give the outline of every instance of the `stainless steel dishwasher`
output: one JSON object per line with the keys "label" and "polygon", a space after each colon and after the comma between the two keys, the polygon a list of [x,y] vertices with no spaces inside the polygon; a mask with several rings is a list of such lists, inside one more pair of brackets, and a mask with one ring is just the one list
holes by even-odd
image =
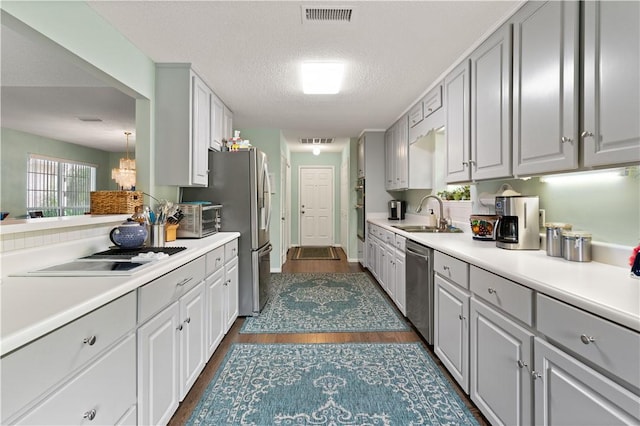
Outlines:
{"label": "stainless steel dishwasher", "polygon": [[406,240],[406,307],[407,317],[426,341],[430,344],[433,344],[434,309],[433,270],[433,249],[419,244],[410,240]]}

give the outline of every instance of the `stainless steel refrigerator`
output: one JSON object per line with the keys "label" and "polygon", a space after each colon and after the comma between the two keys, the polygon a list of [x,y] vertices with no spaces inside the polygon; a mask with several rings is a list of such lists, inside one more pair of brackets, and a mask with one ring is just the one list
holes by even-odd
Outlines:
{"label": "stainless steel refrigerator", "polygon": [[239,262],[239,315],[243,316],[258,315],[267,301],[270,273],[270,253],[272,249],[269,236],[269,228],[271,217],[271,191],[266,154],[254,148],[249,150],[233,152],[209,152],[209,180],[207,188],[195,188],[191,187],[182,189],[182,201],[209,201],[222,205],[221,231],[236,231],[240,233],[238,250]]}

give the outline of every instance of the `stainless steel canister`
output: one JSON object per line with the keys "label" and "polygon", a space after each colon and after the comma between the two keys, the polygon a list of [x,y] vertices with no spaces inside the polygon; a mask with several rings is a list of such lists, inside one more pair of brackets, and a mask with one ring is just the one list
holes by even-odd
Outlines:
{"label": "stainless steel canister", "polygon": [[546,233],[546,255],[554,257],[562,257],[562,231],[572,230],[572,225],[567,223],[545,223]]}
{"label": "stainless steel canister", "polygon": [[571,261],[586,262],[591,262],[591,241],[592,237],[590,233],[582,231],[569,231],[563,231],[562,236],[562,247],[564,259]]}

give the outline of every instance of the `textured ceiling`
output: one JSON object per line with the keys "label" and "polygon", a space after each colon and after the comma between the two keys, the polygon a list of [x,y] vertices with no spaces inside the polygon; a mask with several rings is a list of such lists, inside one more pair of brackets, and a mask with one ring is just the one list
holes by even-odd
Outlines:
{"label": "textured ceiling", "polygon": [[[282,129],[286,139],[299,146],[296,140],[301,137],[336,137],[338,143],[358,134],[364,129],[386,129],[428,89],[430,85],[473,45],[520,5],[521,1],[363,1],[357,2],[257,1],[92,1],[88,4],[155,62],[190,62],[195,70],[233,111],[235,128],[252,128],[265,127]],[[305,60],[339,60],[347,63],[342,92],[337,95],[304,95],[301,90],[300,63]],[[310,6],[336,5],[353,8],[352,23],[303,23],[301,5]]]}

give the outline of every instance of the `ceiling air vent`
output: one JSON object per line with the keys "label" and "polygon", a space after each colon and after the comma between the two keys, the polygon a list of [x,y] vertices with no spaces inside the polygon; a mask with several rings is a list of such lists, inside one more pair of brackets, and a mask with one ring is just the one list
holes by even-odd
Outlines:
{"label": "ceiling air vent", "polygon": [[328,144],[333,142],[335,138],[301,138],[300,141],[303,144]]}
{"label": "ceiling air vent", "polygon": [[352,21],[353,8],[335,7],[316,7],[302,6],[302,19],[303,23],[318,23],[329,22],[348,23]]}

